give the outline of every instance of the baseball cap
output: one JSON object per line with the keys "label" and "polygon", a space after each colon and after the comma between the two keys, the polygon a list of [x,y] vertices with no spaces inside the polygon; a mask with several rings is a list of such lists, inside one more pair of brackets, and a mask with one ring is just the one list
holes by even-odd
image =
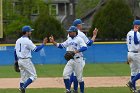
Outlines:
{"label": "baseball cap", "polygon": [[66,31],[71,32],[77,32],[78,31],[77,27],[73,26],[72,26]]}
{"label": "baseball cap", "polygon": [[29,32],[35,30],[33,29],[29,26],[23,26],[22,28],[22,32]]}
{"label": "baseball cap", "polygon": [[77,19],[73,21],[73,26],[77,26],[79,24],[84,24],[81,19]]}
{"label": "baseball cap", "polygon": [[140,25],[140,20],[134,20],[133,23],[133,25]]}

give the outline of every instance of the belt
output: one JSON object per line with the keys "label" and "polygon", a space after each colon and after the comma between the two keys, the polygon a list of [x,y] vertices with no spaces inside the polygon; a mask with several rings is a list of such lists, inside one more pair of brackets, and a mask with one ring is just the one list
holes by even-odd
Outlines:
{"label": "belt", "polygon": [[79,57],[79,56],[75,58],[77,59],[81,57]]}
{"label": "belt", "polygon": [[134,53],[140,53],[137,51],[128,51]]}
{"label": "belt", "polygon": [[25,58],[17,57],[20,59],[30,59],[30,57]]}

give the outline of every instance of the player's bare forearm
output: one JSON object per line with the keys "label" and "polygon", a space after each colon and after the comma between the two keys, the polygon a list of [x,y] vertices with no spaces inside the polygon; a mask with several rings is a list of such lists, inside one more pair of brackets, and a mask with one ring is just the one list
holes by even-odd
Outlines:
{"label": "player's bare forearm", "polygon": [[92,37],[93,43],[95,41],[96,37],[96,35]]}
{"label": "player's bare forearm", "polygon": [[98,29],[96,27],[93,32],[93,38],[92,36],[93,43],[95,41],[98,31]]}
{"label": "player's bare forearm", "polygon": [[57,42],[53,41],[53,43],[52,41],[53,45],[57,46]]}
{"label": "player's bare forearm", "polygon": [[46,38],[44,38],[43,43],[45,46],[48,41],[47,36]]}

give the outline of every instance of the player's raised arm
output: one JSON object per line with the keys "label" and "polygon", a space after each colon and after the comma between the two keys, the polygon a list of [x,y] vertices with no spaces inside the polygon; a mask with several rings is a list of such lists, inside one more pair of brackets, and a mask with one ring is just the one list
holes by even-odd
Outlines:
{"label": "player's raised arm", "polygon": [[50,42],[54,44],[56,46],[57,46],[57,42],[55,41],[53,36],[51,35],[49,38]]}
{"label": "player's raised arm", "polygon": [[51,44],[52,42],[54,46],[55,45],[57,47],[62,49],[63,48],[67,47],[67,41],[66,41],[62,43],[58,43],[55,41],[53,36],[51,36],[49,37]]}
{"label": "player's raised arm", "polygon": [[37,47],[33,50],[36,52],[40,51],[46,44],[48,41],[47,37],[45,38],[44,39],[42,45],[38,46],[35,46]]}
{"label": "player's raised arm", "polygon": [[81,19],[77,19],[73,21],[73,25],[77,27],[78,31],[78,36],[80,36],[88,46],[91,46],[95,40],[96,37],[98,32],[98,29],[96,27],[93,31],[93,35],[91,39],[88,39],[88,38],[82,31],[83,26],[82,25],[84,24]]}
{"label": "player's raised arm", "polygon": [[94,42],[98,32],[98,29],[96,27],[93,31],[93,36],[91,40],[93,40],[93,42]]}
{"label": "player's raised arm", "polygon": [[87,40],[89,41],[85,43],[89,46],[91,46],[92,45],[96,38],[98,31],[98,29],[96,27],[93,31],[93,35],[91,39],[89,40]]}

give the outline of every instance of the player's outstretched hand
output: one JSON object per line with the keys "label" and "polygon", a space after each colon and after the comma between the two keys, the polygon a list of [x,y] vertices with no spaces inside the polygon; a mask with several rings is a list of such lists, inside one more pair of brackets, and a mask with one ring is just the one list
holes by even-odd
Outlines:
{"label": "player's outstretched hand", "polygon": [[53,45],[57,46],[57,42],[55,41],[53,36],[51,35],[49,38],[50,42],[54,44]]}
{"label": "player's outstretched hand", "polygon": [[54,37],[51,35],[49,38],[50,42],[53,43],[54,41]]}
{"label": "player's outstretched hand", "polygon": [[48,41],[47,36],[45,39],[44,37],[43,44],[46,44]]}
{"label": "player's outstretched hand", "polygon": [[98,32],[98,29],[96,27],[93,31],[93,36],[96,36]]}

